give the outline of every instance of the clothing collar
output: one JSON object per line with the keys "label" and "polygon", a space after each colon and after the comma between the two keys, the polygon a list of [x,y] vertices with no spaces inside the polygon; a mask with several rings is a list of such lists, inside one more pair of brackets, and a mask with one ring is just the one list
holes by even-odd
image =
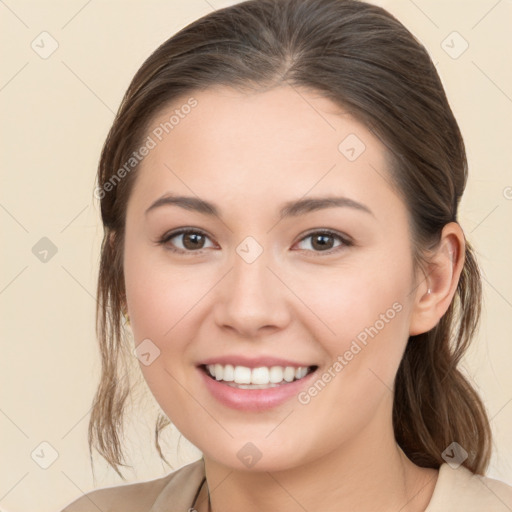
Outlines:
{"label": "clothing collar", "polygon": [[[492,480],[473,473],[461,465],[455,470],[445,463],[440,466],[437,480],[433,494],[425,512],[435,512],[443,510],[483,510],[482,504],[486,504],[486,510],[504,510],[509,508],[500,508],[503,504],[492,488],[500,489],[506,485],[501,482]],[[191,509],[205,477],[204,457],[194,462],[176,470],[167,477],[168,481],[156,499],[149,512],[186,512]]]}
{"label": "clothing collar", "polygon": [[185,512],[192,508],[192,505],[205,476],[204,458],[199,459],[199,460],[185,466],[170,474],[168,482],[158,496],[149,512]]}

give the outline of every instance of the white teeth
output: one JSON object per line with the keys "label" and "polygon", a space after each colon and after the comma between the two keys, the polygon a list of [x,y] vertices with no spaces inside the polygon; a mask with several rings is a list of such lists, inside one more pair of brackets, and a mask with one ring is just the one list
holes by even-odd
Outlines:
{"label": "white teeth", "polygon": [[228,382],[233,382],[234,380],[234,367],[231,365],[225,365],[223,369],[223,375],[222,380]]}
{"label": "white teeth", "polygon": [[251,379],[250,383],[255,384],[268,384],[269,382],[269,369],[266,367],[262,367],[258,368],[254,368],[251,373]]}
{"label": "white teeth", "polygon": [[295,377],[296,379],[300,379],[307,375],[308,371],[308,368],[304,367],[300,367],[296,369],[295,373]]}
{"label": "white teeth", "polygon": [[218,381],[232,382],[236,384],[240,384],[242,388],[252,388],[251,384],[256,388],[275,385],[284,382],[291,382],[305,377],[308,373],[308,367],[285,367],[277,366],[252,368],[241,366],[215,364],[207,366],[209,374]]}
{"label": "white teeth", "polygon": [[283,368],[278,366],[274,366],[270,368],[270,370],[269,379],[270,383],[280,383],[283,379]]}
{"label": "white teeth", "polygon": [[295,376],[295,368],[291,367],[286,367],[283,374],[284,380],[288,382],[292,382],[294,380]]}
{"label": "white teeth", "polygon": [[234,381],[235,383],[244,384],[251,384],[251,369],[247,367],[240,366],[236,366],[234,370]]}

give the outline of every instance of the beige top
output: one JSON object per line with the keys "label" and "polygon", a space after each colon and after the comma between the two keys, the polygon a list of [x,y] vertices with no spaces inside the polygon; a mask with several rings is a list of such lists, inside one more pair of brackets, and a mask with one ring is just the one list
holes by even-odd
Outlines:
{"label": "beige top", "polygon": [[[203,458],[172,472],[164,477],[148,481],[103,488],[91,491],[70,504],[60,512],[143,512],[188,512],[194,502],[205,476]],[[437,482],[430,502],[425,512],[512,512],[512,487],[501,481],[476,475],[462,466],[454,470],[447,464],[443,464],[440,468]]]}

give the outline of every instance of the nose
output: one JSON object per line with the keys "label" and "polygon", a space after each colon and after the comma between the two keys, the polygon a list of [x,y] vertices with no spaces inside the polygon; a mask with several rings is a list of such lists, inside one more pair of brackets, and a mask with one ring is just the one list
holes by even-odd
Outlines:
{"label": "nose", "polygon": [[255,261],[248,262],[236,252],[233,257],[231,269],[217,287],[215,310],[215,322],[221,328],[235,331],[240,337],[253,338],[260,336],[265,332],[277,331],[286,327],[290,320],[290,292],[277,276],[279,272],[269,259],[265,250]]}

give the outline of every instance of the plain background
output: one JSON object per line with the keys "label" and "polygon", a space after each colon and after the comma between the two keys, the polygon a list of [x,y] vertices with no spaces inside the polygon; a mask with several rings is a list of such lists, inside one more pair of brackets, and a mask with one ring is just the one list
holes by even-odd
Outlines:
{"label": "plain background", "polygon": [[[93,480],[87,445],[87,425],[92,397],[98,380],[99,358],[94,331],[95,291],[102,231],[97,200],[93,198],[96,167],[103,142],[124,93],[135,71],[157,46],[191,21],[236,1],[207,0],[127,1],[72,0],[45,2],[9,0],[0,4],[0,41],[3,63],[0,73],[2,184],[0,191],[0,221],[3,235],[0,293],[2,347],[0,401],[0,506],[3,510],[40,512],[59,509],[83,493],[97,487],[124,483],[95,455],[96,480]],[[471,176],[460,210],[460,223],[476,249],[484,274],[485,304],[480,332],[463,366],[487,404],[496,448],[488,475],[512,483],[512,347],[510,334],[512,327],[512,171],[512,69],[508,63],[512,48],[512,2],[508,0],[382,0],[375,2],[391,11],[426,45],[437,67],[466,141]],[[136,470],[125,472],[128,483],[166,475],[171,469],[160,461],[153,445],[152,430],[158,407],[141,385],[136,413],[128,420],[126,433],[128,458]],[[201,453],[171,428],[164,437],[164,446],[174,469],[197,459]],[[42,262],[39,251],[50,244],[45,237],[55,246]],[[59,47],[45,59],[53,44]]]}

